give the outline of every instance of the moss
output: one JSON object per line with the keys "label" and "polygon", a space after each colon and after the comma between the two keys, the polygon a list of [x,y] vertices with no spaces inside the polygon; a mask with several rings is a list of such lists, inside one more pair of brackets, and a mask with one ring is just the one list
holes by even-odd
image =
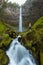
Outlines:
{"label": "moss", "polygon": [[8,46],[11,40],[11,39],[8,34],[4,34],[3,36],[3,40],[2,43],[3,43],[7,46]]}
{"label": "moss", "polygon": [[[37,42],[40,42],[38,44],[41,43],[41,41],[43,37],[43,16],[41,18],[38,19],[32,27],[31,31],[28,30],[27,32],[24,32],[20,34],[23,35],[23,36],[26,40],[25,41],[27,41],[27,43],[26,43],[28,46],[30,43],[31,42],[31,45],[32,43],[37,43]],[[38,27],[39,25],[42,25],[39,28]],[[38,28],[38,30],[36,28]],[[41,27],[42,26],[42,27]],[[32,41],[32,42],[31,42]]]}
{"label": "moss", "polygon": [[43,65],[43,53],[41,51],[40,53],[41,61],[41,65]]}
{"label": "moss", "polygon": [[[31,49],[35,58],[36,58],[39,63],[41,61],[41,65],[43,65],[43,17],[40,18],[36,21],[32,27],[31,31],[29,30],[25,32],[21,33],[22,37],[23,37],[22,40],[23,44],[27,49]],[[38,58],[39,55],[39,60]],[[40,54],[40,52],[41,52],[41,53]],[[41,57],[40,58],[40,56],[41,56]],[[40,59],[41,59],[42,60],[40,60]]]}
{"label": "moss", "polygon": [[0,65],[2,65],[1,62]]}
{"label": "moss", "polygon": [[7,47],[8,47],[11,41],[11,39],[8,34],[3,34],[3,39],[0,43],[0,48],[3,48],[3,45]]}
{"label": "moss", "polygon": [[[4,44],[4,46],[8,47],[12,39],[12,38],[16,38],[16,35],[17,35],[16,31],[9,28],[6,25],[4,25],[4,23],[2,21],[0,21],[0,37],[2,37],[2,39],[0,43],[0,48],[3,48],[3,44]],[[13,34],[13,35],[12,35]],[[12,36],[12,37],[11,37]]]}
{"label": "moss", "polygon": [[7,56],[5,54],[4,57],[2,59],[2,65],[4,65],[8,64],[9,60]]}
{"label": "moss", "polygon": [[[10,43],[10,42],[12,40],[12,38],[16,38],[16,36],[18,36],[18,34],[20,34],[22,36],[22,43],[23,43],[23,45],[28,49],[31,49],[36,59],[37,58],[37,52],[39,52],[39,50],[42,52],[43,51],[43,44],[42,44],[43,42],[42,40],[43,40],[43,17],[41,17],[40,19],[38,19],[38,21],[36,21],[36,23],[32,27],[31,31],[29,30],[26,31],[26,32],[23,32],[23,33],[18,33],[16,31],[10,29],[8,30],[8,28],[5,29],[5,26],[2,25],[2,22],[1,25],[3,26],[0,29],[2,28],[2,30],[0,30],[1,31],[0,34],[2,36],[3,39],[2,39],[2,41],[0,42],[0,47],[2,47],[3,48],[3,43],[5,47],[8,47]],[[0,51],[1,54],[0,54],[0,61],[1,61],[0,65],[2,65],[2,64],[4,65],[9,62],[8,61],[9,60],[8,57],[6,56],[5,51],[3,50]],[[40,54],[41,55],[41,63],[42,63],[42,65],[43,65],[43,62],[42,62],[43,58],[42,58],[43,57],[43,53]],[[5,58],[4,60],[3,58]],[[1,33],[1,32],[3,32]],[[4,29],[5,29],[5,30]],[[3,56],[4,56],[4,57]],[[4,62],[3,62],[4,61]]]}
{"label": "moss", "polygon": [[0,50],[0,61],[5,53],[1,48]]}
{"label": "moss", "polygon": [[7,26],[6,28],[4,24],[3,26],[3,24],[0,20],[0,34],[3,34],[7,28]]}
{"label": "moss", "polygon": [[[11,33],[13,33],[13,38],[16,38],[16,34],[18,34],[13,30],[9,28],[5,25],[4,26],[3,22],[0,21],[0,38],[2,38],[0,42],[0,65],[8,65],[9,59],[5,52],[9,47],[10,43],[12,39],[9,35]],[[9,29],[9,30],[8,31],[8,29]]]}
{"label": "moss", "polygon": [[38,19],[34,25],[33,24],[32,28],[35,29],[43,28],[43,15],[42,17]]}
{"label": "moss", "polygon": [[9,36],[12,38],[16,38],[18,34],[16,31],[12,30],[9,31]]}
{"label": "moss", "polygon": [[9,59],[6,54],[4,50],[0,49],[0,65],[7,65],[9,61]]}

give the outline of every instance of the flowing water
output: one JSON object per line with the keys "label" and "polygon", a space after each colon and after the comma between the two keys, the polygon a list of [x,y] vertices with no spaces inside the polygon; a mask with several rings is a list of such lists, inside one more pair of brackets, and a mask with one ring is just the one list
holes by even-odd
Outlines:
{"label": "flowing water", "polygon": [[19,32],[22,32],[22,7],[20,5],[20,11],[19,22]]}
{"label": "flowing water", "polygon": [[8,65],[36,65],[35,61],[33,57],[25,47],[21,45],[21,44],[18,40],[18,36],[15,40],[14,38],[13,40],[8,51],[6,51],[7,56],[8,56],[10,61]]}

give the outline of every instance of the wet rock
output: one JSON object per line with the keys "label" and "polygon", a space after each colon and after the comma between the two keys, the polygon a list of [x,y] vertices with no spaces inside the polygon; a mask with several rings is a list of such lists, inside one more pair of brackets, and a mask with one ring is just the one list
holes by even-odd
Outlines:
{"label": "wet rock", "polygon": [[22,41],[22,37],[20,36],[18,36],[18,41],[21,42]]}

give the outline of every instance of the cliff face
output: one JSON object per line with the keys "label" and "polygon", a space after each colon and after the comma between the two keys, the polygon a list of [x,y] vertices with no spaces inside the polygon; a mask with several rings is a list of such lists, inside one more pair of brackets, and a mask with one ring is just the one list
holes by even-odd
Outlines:
{"label": "cliff face", "polygon": [[0,9],[2,7],[3,1],[4,0],[0,0]]}
{"label": "cliff face", "polygon": [[[28,26],[30,21],[32,24],[40,17],[43,16],[43,0],[27,0],[26,2],[22,7],[22,11],[23,21],[23,25],[24,25]],[[4,17],[8,24],[10,21],[10,24],[17,25],[18,25],[19,19],[19,8],[21,7],[16,7],[16,6],[12,8],[13,7],[7,6],[7,9],[6,7],[5,12],[7,12],[7,13]],[[25,22],[25,23],[24,24],[24,22]]]}
{"label": "cliff face", "polygon": [[29,18],[30,12],[29,14],[29,9],[32,5],[32,0],[27,0],[25,4],[23,6],[23,24],[24,22],[26,23],[24,25],[28,26],[29,24]]}
{"label": "cliff face", "polygon": [[24,20],[32,23],[33,24],[36,20],[42,16],[43,16],[43,0],[32,0],[34,1],[30,0],[31,1],[28,0],[27,1],[24,5],[23,10],[24,8],[24,12],[26,15],[27,16],[24,15]]}
{"label": "cliff face", "polygon": [[31,8],[30,6],[29,13],[30,11],[29,21],[34,22],[39,18],[42,16],[43,16],[43,0],[38,0],[35,2],[33,2],[33,6]]}
{"label": "cliff face", "polygon": [[[5,18],[7,23],[11,22],[12,25],[12,22],[14,26],[15,22],[18,26],[19,18],[20,13],[19,15],[20,10],[19,12],[20,7],[16,7],[16,6],[13,8],[8,6],[5,10],[5,11],[7,14]],[[25,1],[27,2],[22,6],[22,12],[23,22],[23,26],[25,21],[25,25],[27,26],[27,25],[29,22],[30,21],[26,19],[29,19],[29,9],[32,5],[32,2],[29,0]]]}

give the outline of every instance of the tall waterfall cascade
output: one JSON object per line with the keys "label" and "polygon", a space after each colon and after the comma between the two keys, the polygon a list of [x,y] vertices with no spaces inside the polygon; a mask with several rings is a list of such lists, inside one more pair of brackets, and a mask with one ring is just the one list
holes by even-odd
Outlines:
{"label": "tall waterfall cascade", "polygon": [[13,41],[11,43],[10,47],[6,52],[7,56],[9,57],[9,61],[8,65],[36,65],[35,61],[32,55],[33,54],[29,54],[31,53],[23,46],[21,44],[18,40],[18,36],[15,40],[14,38]]}
{"label": "tall waterfall cascade", "polygon": [[22,7],[20,5],[20,11],[19,22],[19,32],[22,32]]}

